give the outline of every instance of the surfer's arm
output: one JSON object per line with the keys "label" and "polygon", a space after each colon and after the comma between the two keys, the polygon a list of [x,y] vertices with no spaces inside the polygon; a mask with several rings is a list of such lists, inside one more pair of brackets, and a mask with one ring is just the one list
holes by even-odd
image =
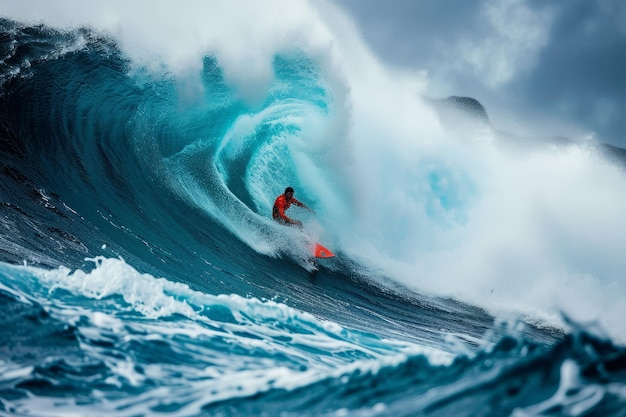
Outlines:
{"label": "surfer's arm", "polygon": [[303,203],[296,199],[292,197],[291,202],[298,206],[306,209],[314,213],[315,213],[312,209]]}

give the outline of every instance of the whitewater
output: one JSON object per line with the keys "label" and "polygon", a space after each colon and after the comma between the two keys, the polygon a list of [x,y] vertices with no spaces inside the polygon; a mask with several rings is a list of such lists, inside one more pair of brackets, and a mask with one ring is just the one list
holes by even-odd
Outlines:
{"label": "whitewater", "polygon": [[[587,140],[541,138],[541,126],[533,126],[538,138],[516,137],[451,100],[427,97],[428,73],[388,67],[364,43],[357,27],[336,3],[321,1],[151,2],[143,1],[90,4],[68,1],[0,1],[0,174],[0,415],[322,415],[537,416],[622,415],[626,409],[625,280],[626,182],[623,150]],[[283,227],[271,219],[272,202],[289,185],[315,213],[292,207],[289,215],[304,222],[304,229]],[[309,254],[310,241],[320,241],[338,256],[313,262]]]}

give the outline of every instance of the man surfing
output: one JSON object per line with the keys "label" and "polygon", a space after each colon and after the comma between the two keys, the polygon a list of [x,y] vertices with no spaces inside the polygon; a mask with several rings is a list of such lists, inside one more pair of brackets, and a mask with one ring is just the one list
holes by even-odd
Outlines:
{"label": "man surfing", "polygon": [[291,219],[284,212],[293,204],[313,212],[314,211],[294,197],[294,189],[290,186],[285,189],[284,194],[279,195],[276,199],[273,207],[272,216],[274,220],[282,224],[289,225],[294,225],[302,228],[302,221]]}
{"label": "man surfing", "polygon": [[[293,204],[306,209],[314,213],[314,211],[303,203],[293,197],[294,193],[294,189],[290,186],[285,189],[284,193],[278,196],[275,201],[272,212],[272,216],[274,220],[282,224],[291,226],[294,225],[302,228],[302,221],[291,219],[284,212]],[[311,255],[316,258],[330,258],[336,255],[319,243],[312,242]],[[315,263],[313,263],[315,269],[313,270],[317,271],[317,267]]]}

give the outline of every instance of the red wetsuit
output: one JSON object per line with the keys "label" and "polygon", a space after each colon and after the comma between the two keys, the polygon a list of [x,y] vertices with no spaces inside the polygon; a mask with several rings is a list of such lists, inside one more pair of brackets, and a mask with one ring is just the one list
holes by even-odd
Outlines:
{"label": "red wetsuit", "polygon": [[293,196],[289,201],[285,195],[286,194],[282,194],[276,198],[273,208],[272,215],[273,219],[282,223],[291,224],[295,222],[287,216],[286,217],[285,211],[289,208],[292,203],[303,208],[304,204],[299,201]]}

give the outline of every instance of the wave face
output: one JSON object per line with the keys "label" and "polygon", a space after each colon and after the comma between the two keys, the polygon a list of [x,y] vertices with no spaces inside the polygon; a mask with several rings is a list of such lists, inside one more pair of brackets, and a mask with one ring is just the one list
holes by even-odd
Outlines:
{"label": "wave face", "polygon": [[[23,415],[414,415],[453,416],[500,415],[621,415],[626,407],[622,312],[624,225],[619,220],[626,207],[622,170],[579,145],[521,152],[499,144],[497,134],[489,129],[448,129],[415,92],[420,83],[410,76],[391,73],[370,56],[340,11],[330,6],[292,2],[280,24],[260,13],[257,17],[279,26],[249,26],[257,45],[240,41],[238,32],[213,21],[208,34],[191,17],[192,35],[172,48],[150,49],[141,31],[121,17],[116,31],[88,20],[77,25],[27,24],[8,18],[0,20],[0,146],[2,150],[0,193],[0,413]],[[288,185],[317,213],[289,209],[306,224],[302,230],[286,228],[270,220],[272,201]],[[307,246],[317,239],[337,252],[337,258],[312,263]],[[568,319],[596,320],[597,324],[577,325]],[[232,13],[213,6],[215,16]],[[198,15],[211,6],[196,4]]]}

